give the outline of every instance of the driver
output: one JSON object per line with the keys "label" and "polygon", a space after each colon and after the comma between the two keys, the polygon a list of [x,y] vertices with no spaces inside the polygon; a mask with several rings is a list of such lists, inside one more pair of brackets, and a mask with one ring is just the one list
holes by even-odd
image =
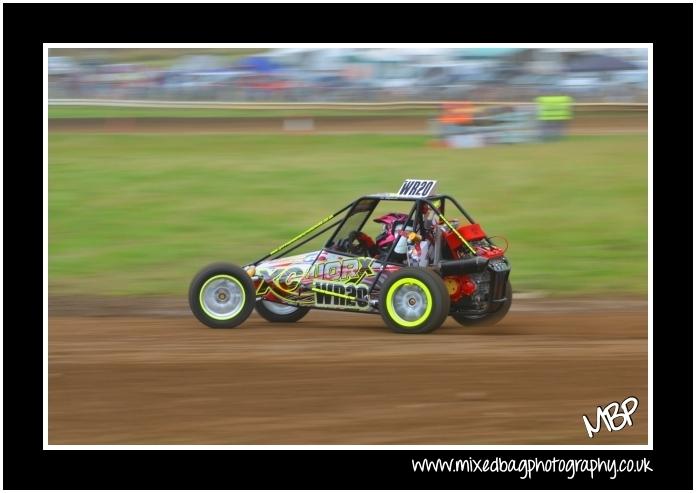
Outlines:
{"label": "driver", "polygon": [[383,225],[382,232],[376,237],[375,241],[378,251],[378,256],[382,257],[386,257],[391,249],[394,242],[399,242],[396,246],[390,258],[393,261],[401,261],[405,260],[406,254],[405,248],[399,248],[399,246],[405,246],[405,239],[400,233],[402,229],[413,231],[412,223],[408,223],[409,215],[401,213],[389,213],[374,220],[375,222]]}
{"label": "driver", "polygon": [[[413,221],[409,221],[409,214],[391,212],[373,220],[378,224],[382,224],[382,230],[374,240],[368,235],[361,231],[352,231],[345,240],[340,242],[339,248],[348,252],[359,255],[367,255],[377,258],[386,257],[396,241],[390,260],[397,262],[405,261],[407,253],[407,239],[412,239],[412,235],[419,236],[414,233]],[[426,216],[429,209],[425,205],[421,212]]]}
{"label": "driver", "polygon": [[[382,225],[382,230],[374,240],[367,234],[361,231],[353,231],[344,239],[338,242],[337,247],[339,250],[358,255],[368,255],[376,258],[386,256],[391,249],[393,242],[402,240],[402,235],[398,234],[408,221],[408,215],[400,213],[389,213],[373,220]],[[406,255],[399,255],[399,252],[395,252],[391,258],[401,257]],[[413,230],[409,225],[407,229]]]}
{"label": "driver", "polygon": [[409,221],[409,215],[400,213],[390,213],[373,221],[383,224],[382,232],[375,239],[379,254],[385,260],[390,251],[393,251],[388,260],[394,262],[404,262],[409,255],[411,260],[422,266],[428,266],[428,252],[433,240],[432,224],[436,213],[426,204],[422,203],[413,221]]}

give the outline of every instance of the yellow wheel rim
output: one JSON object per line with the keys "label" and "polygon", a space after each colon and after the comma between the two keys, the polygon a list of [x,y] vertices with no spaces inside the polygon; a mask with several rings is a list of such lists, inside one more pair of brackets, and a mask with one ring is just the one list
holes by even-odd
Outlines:
{"label": "yellow wheel rim", "polygon": [[389,288],[385,299],[387,312],[392,320],[400,326],[408,328],[414,328],[425,322],[428,318],[432,310],[432,296],[428,287],[420,280],[413,278],[402,278],[397,281]]}
{"label": "yellow wheel rim", "polygon": [[202,286],[199,293],[199,304],[204,313],[211,318],[217,320],[229,320],[235,317],[243,308],[246,300],[244,288],[240,281],[229,275],[220,274],[210,278]]}

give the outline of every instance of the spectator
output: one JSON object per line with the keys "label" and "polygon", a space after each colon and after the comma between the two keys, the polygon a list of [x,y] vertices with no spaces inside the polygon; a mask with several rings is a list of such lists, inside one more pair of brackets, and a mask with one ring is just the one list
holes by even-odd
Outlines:
{"label": "spectator", "polygon": [[574,102],[572,97],[563,95],[555,96],[540,96],[536,98],[537,108],[537,118],[539,122],[540,134],[542,140],[553,140],[561,138],[565,133],[568,121],[572,118],[572,106]]}

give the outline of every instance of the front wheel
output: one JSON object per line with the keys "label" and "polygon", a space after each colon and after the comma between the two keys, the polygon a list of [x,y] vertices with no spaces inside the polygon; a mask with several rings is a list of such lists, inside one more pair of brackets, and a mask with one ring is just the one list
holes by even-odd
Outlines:
{"label": "front wheel", "polygon": [[193,279],[189,289],[189,302],[192,312],[199,321],[211,328],[234,328],[246,320],[254,308],[255,298],[253,282],[247,273],[239,266],[223,263],[217,263],[208,266],[201,270]]}
{"label": "front wheel", "polygon": [[303,318],[309,311],[309,308],[305,307],[281,304],[262,299],[256,302],[256,312],[268,321],[274,323],[291,323],[296,322]]}
{"label": "front wheel", "polygon": [[446,286],[440,277],[431,271],[420,268],[407,267],[396,272],[387,279],[380,290],[379,307],[382,317],[387,325],[394,331],[400,333],[425,333],[430,332],[440,327],[448,315],[450,307],[450,299]]}
{"label": "front wheel", "polygon": [[464,326],[494,325],[501,321],[507,314],[510,308],[512,301],[512,290],[510,281],[508,280],[506,284],[505,295],[506,301],[502,302],[494,311],[483,315],[467,315],[456,313],[452,313],[452,317],[459,323]]}

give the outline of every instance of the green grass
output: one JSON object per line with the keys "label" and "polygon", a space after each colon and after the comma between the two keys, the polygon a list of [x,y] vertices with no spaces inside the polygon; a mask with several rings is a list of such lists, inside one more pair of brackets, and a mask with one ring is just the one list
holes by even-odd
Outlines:
{"label": "green grass", "polygon": [[645,294],[647,289],[647,138],[643,135],[626,135],[571,137],[562,142],[454,150],[428,147],[428,137],[360,135],[342,136],[299,136],[71,134],[50,134],[49,139],[49,285],[52,293],[117,295],[126,294],[184,294],[192,275],[209,261],[224,260],[242,264],[255,259],[361,194],[395,190],[405,177],[432,177],[440,180],[440,191],[454,194],[491,235],[504,235],[509,239],[513,286],[519,290],[541,290],[558,294],[583,293]]}
{"label": "green grass", "polygon": [[48,111],[48,117],[52,119],[91,118],[203,118],[250,118],[309,117],[330,117],[341,116],[348,117],[385,116],[389,117],[400,116],[435,117],[438,111],[430,109],[416,109],[400,110],[388,109],[380,110],[376,109],[362,110],[340,109],[281,110],[271,109],[240,109],[212,108],[208,109],[192,108],[158,108],[136,107],[89,106],[50,105]]}
{"label": "green grass", "polygon": [[[425,108],[403,109],[304,109],[300,110],[292,109],[283,110],[271,109],[184,108],[164,108],[101,106],[69,105],[48,105],[48,117],[52,119],[91,118],[246,118],[319,117],[373,117],[377,116],[392,117],[420,117],[429,118],[436,117],[440,112],[436,109]],[[577,119],[605,120],[609,122],[613,119],[642,119],[647,122],[647,111],[640,109],[630,109],[620,110],[587,108],[581,107],[574,112]]]}

